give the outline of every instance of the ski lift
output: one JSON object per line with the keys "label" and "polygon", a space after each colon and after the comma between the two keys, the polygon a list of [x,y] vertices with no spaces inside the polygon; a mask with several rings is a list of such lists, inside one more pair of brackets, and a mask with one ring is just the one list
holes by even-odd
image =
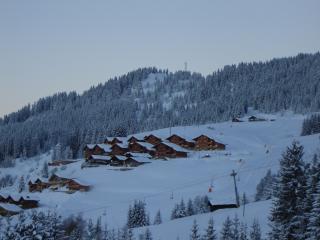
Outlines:
{"label": "ski lift", "polygon": [[107,209],[104,210],[102,215],[105,216],[107,215],[106,210]]}
{"label": "ski lift", "polygon": [[211,178],[211,182],[208,190],[209,193],[213,192],[213,181]]}
{"label": "ski lift", "polygon": [[173,199],[173,192],[171,192],[170,199]]}

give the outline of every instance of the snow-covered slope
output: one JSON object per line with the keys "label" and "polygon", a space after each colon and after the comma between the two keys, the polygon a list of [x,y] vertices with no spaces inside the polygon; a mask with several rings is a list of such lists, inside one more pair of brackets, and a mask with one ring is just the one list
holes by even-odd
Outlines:
{"label": "snow-covered slope", "polygon": [[[73,164],[58,168],[57,175],[75,178],[92,186],[92,190],[88,192],[78,192],[71,194],[46,190],[41,193],[22,193],[40,198],[41,209],[56,208],[58,212],[64,216],[81,213],[86,217],[95,218],[102,216],[102,220],[107,222],[109,227],[122,227],[126,221],[128,206],[138,199],[145,201],[152,220],[157,211],[161,210],[164,224],[150,227],[156,239],[175,239],[179,235],[181,240],[187,238],[193,219],[197,219],[201,229],[205,229],[208,218],[213,215],[218,232],[226,216],[233,217],[236,212],[241,220],[242,216],[242,209],[219,210],[213,213],[194,216],[176,220],[170,222],[170,214],[174,204],[179,202],[182,198],[186,200],[195,196],[208,194],[209,185],[213,182],[213,192],[209,194],[216,203],[235,203],[233,180],[230,174],[233,169],[237,172],[237,182],[240,194],[245,192],[251,202],[247,207],[246,214],[244,220],[251,224],[253,218],[259,218],[263,231],[267,232],[267,217],[269,211],[270,201],[252,203],[254,197],[256,185],[270,168],[275,173],[279,166],[279,160],[283,151],[294,140],[300,141],[305,147],[305,160],[309,160],[315,152],[319,146],[319,135],[301,137],[300,133],[304,116],[288,113],[280,115],[258,115],[274,121],[256,122],[243,122],[237,123],[227,122],[197,126],[179,127],[158,130],[151,133],[166,139],[172,133],[178,134],[186,138],[191,139],[203,133],[227,145],[225,151],[213,151],[189,152],[189,158],[171,159],[167,161],[157,160],[151,160],[151,164],[146,164],[128,171],[119,171],[103,166],[95,168],[87,168],[81,169],[82,159]],[[51,160],[49,155],[44,155],[35,159],[18,162],[15,168],[10,169],[0,169],[1,175],[8,174],[20,176],[24,175],[26,182],[30,179],[34,180],[39,176],[43,162]],[[16,191],[17,185],[0,191],[10,193]],[[142,133],[134,135],[141,138],[149,133]]]}

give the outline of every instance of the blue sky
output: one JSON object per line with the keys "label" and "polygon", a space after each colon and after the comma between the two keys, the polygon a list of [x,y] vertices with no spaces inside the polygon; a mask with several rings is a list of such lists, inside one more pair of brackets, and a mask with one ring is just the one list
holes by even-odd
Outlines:
{"label": "blue sky", "polygon": [[232,1],[223,1],[205,0],[201,1],[163,0],[159,1],[145,0],[126,1],[42,0],[17,1],[13,0],[0,0],[0,116],[15,110],[42,97],[61,91],[75,90],[81,92],[91,86],[140,67],[153,66],[173,71],[185,68],[183,63],[187,60],[189,70],[208,74],[227,64],[270,59],[274,57],[291,56],[301,52],[312,53],[320,51],[320,0],[274,0],[258,1],[254,0]]}

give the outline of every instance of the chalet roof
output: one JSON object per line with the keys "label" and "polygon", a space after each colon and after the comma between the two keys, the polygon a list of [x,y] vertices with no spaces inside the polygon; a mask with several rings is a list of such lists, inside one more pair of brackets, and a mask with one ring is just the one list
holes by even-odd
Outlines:
{"label": "chalet roof", "polygon": [[151,134],[144,137],[145,140],[153,138],[154,139],[158,139],[156,140],[162,141],[162,139],[158,137],[154,136],[156,135]]}
{"label": "chalet roof", "polygon": [[0,208],[2,208],[8,211],[13,212],[17,212],[17,213],[23,210],[18,206],[14,204],[4,203],[0,203]]}
{"label": "chalet roof", "polygon": [[88,144],[84,147],[91,150],[95,148],[94,147],[97,145],[95,144]]}
{"label": "chalet roof", "polygon": [[186,149],[181,147],[182,146],[177,145],[173,143],[169,142],[168,143],[167,141],[163,143],[177,151],[184,152],[186,152]]}
{"label": "chalet roof", "polygon": [[118,155],[112,155],[112,156],[111,159],[114,160],[112,158],[117,158],[115,160],[123,161],[127,159],[127,157],[126,156]]}
{"label": "chalet roof", "polygon": [[211,141],[213,141],[215,140],[211,138],[206,135],[202,134],[201,135],[193,139],[195,141],[199,140],[201,138],[206,138]]}
{"label": "chalet roof", "polygon": [[111,157],[110,156],[98,155],[91,155],[91,158],[95,160],[103,160],[107,161],[111,160]]}
{"label": "chalet roof", "polygon": [[123,149],[127,149],[127,145],[125,144],[124,144],[119,143],[112,145],[110,149],[114,149],[115,147],[119,147]]}
{"label": "chalet roof", "polygon": [[172,135],[165,139],[170,141],[173,137],[179,138],[181,140],[185,140],[186,142],[186,139],[176,134],[172,134]]}
{"label": "chalet roof", "polygon": [[152,149],[154,145],[151,144],[147,142],[136,142],[136,144],[138,144],[150,150],[151,149]]}
{"label": "chalet roof", "polygon": [[160,142],[162,143],[159,143],[153,146],[154,149],[156,149],[160,146],[165,146],[166,148],[170,148],[174,150],[176,150],[170,146],[169,146],[167,142],[166,143]]}
{"label": "chalet roof", "polygon": [[111,148],[110,145],[106,144],[97,144],[98,147],[102,149],[106,152],[109,152]]}
{"label": "chalet roof", "polygon": [[140,140],[134,136],[130,136],[132,137],[128,138],[127,142],[134,141],[132,140],[138,141],[142,141]]}

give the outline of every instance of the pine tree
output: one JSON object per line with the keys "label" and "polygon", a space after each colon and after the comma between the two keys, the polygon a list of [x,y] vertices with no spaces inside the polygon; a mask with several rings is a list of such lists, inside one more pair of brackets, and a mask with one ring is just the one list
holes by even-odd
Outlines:
{"label": "pine tree", "polygon": [[224,221],[222,229],[220,233],[220,240],[233,240],[233,237],[232,222],[228,216],[227,219]]}
{"label": "pine tree", "polygon": [[186,209],[185,204],[183,199],[182,198],[178,208],[177,215],[178,218],[182,218],[186,216],[187,216],[186,211]]}
{"label": "pine tree", "polygon": [[249,240],[248,237],[248,229],[246,224],[245,223],[241,223],[240,226],[240,240]]}
{"label": "pine tree", "polygon": [[156,214],[154,221],[154,225],[158,225],[162,223],[162,219],[160,210],[158,210],[158,212]]}
{"label": "pine tree", "polygon": [[260,224],[259,223],[257,219],[254,219],[253,224],[251,228],[250,235],[250,239],[253,240],[260,240],[262,239],[261,234]]}
{"label": "pine tree", "polygon": [[19,184],[18,189],[19,193],[23,192],[25,189],[25,181],[23,176],[22,175],[19,181]]}
{"label": "pine tree", "polygon": [[187,205],[186,214],[187,216],[191,216],[194,215],[194,210],[193,203],[191,199],[189,199]]}
{"label": "pine tree", "polygon": [[101,219],[101,218],[100,216],[97,220],[96,225],[95,223],[95,228],[94,232],[95,230],[94,236],[95,234],[95,239],[98,240],[102,240],[102,234],[103,236],[102,232]]}
{"label": "pine tree", "polygon": [[312,209],[310,216],[310,221],[308,225],[308,240],[316,240],[320,239],[320,182],[319,180],[317,187],[317,189],[314,194]]}
{"label": "pine tree", "polygon": [[196,221],[197,220],[194,220],[193,225],[191,231],[190,240],[200,240],[200,237],[198,225]]}
{"label": "pine tree", "polygon": [[216,240],[217,238],[216,233],[214,227],[214,222],[212,218],[210,218],[208,224],[205,235],[203,236],[202,240]]}
{"label": "pine tree", "polygon": [[177,218],[178,218],[179,205],[177,204],[175,204],[175,205],[171,212],[171,220],[173,220]]}
{"label": "pine tree", "polygon": [[144,235],[144,240],[152,240],[153,238],[152,237],[151,230],[150,232],[149,228],[147,228]]}
{"label": "pine tree", "polygon": [[49,177],[48,164],[47,162],[44,162],[43,167],[41,173],[42,173],[42,177],[44,178],[48,178]]}
{"label": "pine tree", "polygon": [[271,212],[270,223],[271,227],[270,238],[276,240],[281,239],[292,239],[297,237],[300,232],[299,226],[297,226],[296,216],[297,216],[302,212],[297,201],[300,196],[298,190],[304,183],[303,182],[304,177],[302,155],[303,157],[303,147],[298,144],[297,142],[293,142],[292,146],[287,148],[286,152],[284,153],[280,162],[279,181],[279,185],[275,194],[275,198],[273,202],[273,206]]}
{"label": "pine tree", "polygon": [[239,240],[240,238],[240,223],[239,219],[237,215],[236,214],[233,220],[232,228],[233,238],[235,240]]}

